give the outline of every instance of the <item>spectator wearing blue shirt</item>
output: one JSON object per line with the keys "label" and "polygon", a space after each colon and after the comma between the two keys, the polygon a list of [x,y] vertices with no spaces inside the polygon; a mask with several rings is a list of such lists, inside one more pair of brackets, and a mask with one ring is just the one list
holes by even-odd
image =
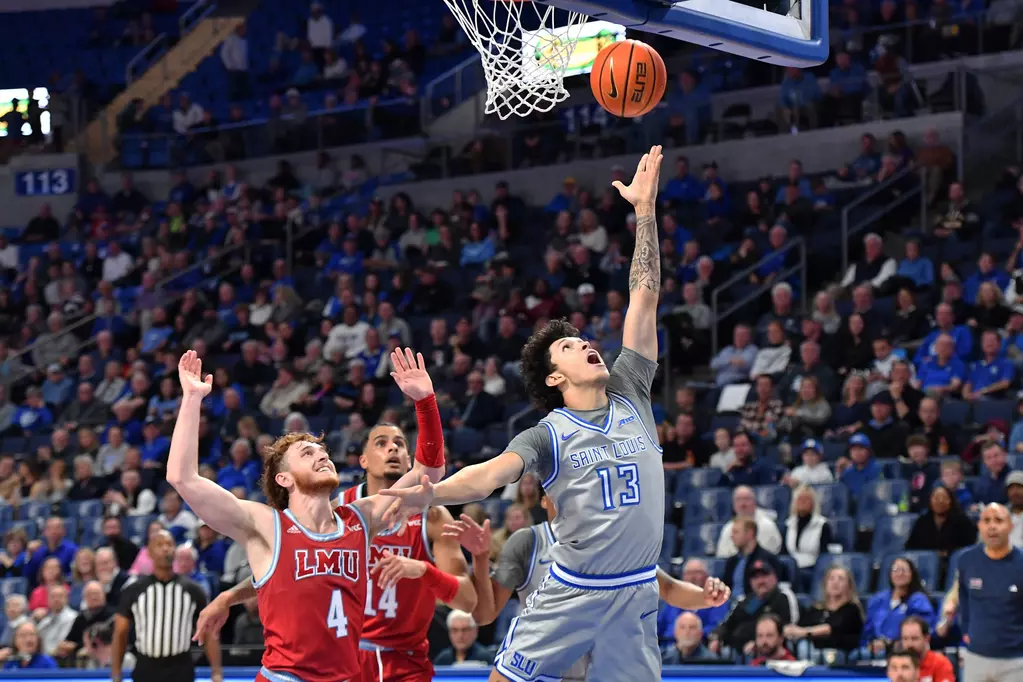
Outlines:
{"label": "spectator wearing blue shirt", "polygon": [[837,465],[842,469],[838,480],[848,488],[853,499],[858,499],[866,485],[882,478],[881,468],[873,457],[870,439],[862,433],[856,433],[849,438],[848,445],[848,458],[842,458]]}
{"label": "spectator wearing blue shirt", "polygon": [[941,483],[947,488],[955,493],[958,503],[963,510],[969,510],[975,503],[975,499],[973,493],[967,485],[963,474],[962,463],[958,458],[945,460],[941,464]]}
{"label": "spectator wearing blue shirt", "polygon": [[74,382],[67,376],[59,363],[53,363],[47,367],[47,376],[41,387],[42,396],[46,404],[55,407],[63,406],[70,400]]}
{"label": "spectator wearing blue shirt", "polygon": [[196,531],[196,537],[194,545],[198,553],[197,563],[200,570],[212,575],[223,575],[225,568],[227,545],[223,540],[218,538],[215,532],[205,523],[201,521]]}
{"label": "spectator wearing blue shirt", "polygon": [[238,439],[232,445],[230,451],[231,462],[224,466],[218,471],[216,480],[220,486],[229,490],[239,486],[249,492],[255,489],[260,475],[260,469],[259,464],[251,459],[251,446],[248,440]]}
{"label": "spectator wearing blue shirt", "polygon": [[578,209],[578,199],[577,201],[578,187],[574,178],[570,176],[563,179],[562,191],[556,194],[551,200],[545,208],[546,212],[557,214],[566,211],[573,213]]}
{"label": "spectator wearing blue shirt", "polygon": [[349,233],[344,239],[342,253],[333,255],[328,262],[326,269],[328,274],[347,274],[356,277],[360,276],[364,269],[363,259],[365,258],[358,248],[358,239],[355,234]]}
{"label": "spectator wearing blue shirt", "polygon": [[60,562],[64,575],[70,575],[71,565],[78,548],[74,543],[66,539],[66,528],[62,518],[54,516],[47,519],[44,527],[42,545],[32,552],[25,566],[24,574],[28,579],[31,587],[35,586],[39,571],[45,560],[51,557],[57,558]]}
{"label": "spectator wearing blue shirt", "polygon": [[1015,378],[1015,366],[1001,351],[1001,338],[997,330],[988,329],[984,332],[981,339],[982,358],[972,363],[962,395],[965,400],[995,399],[1004,397]]}
{"label": "spectator wearing blue shirt", "polygon": [[934,283],[934,266],[930,259],[921,255],[920,243],[915,238],[907,241],[904,248],[906,257],[899,261],[895,277],[901,278],[911,284],[911,288],[916,291],[928,290]]}
{"label": "spectator wearing blue shirt", "polygon": [[965,550],[958,560],[959,620],[967,646],[963,656],[965,665],[963,680],[995,680],[1007,682],[1019,678],[1023,663],[1023,551],[1009,543],[1013,526],[1010,512],[1003,505],[990,505],[982,511],[979,523],[981,545]]}
{"label": "spectator wearing blue shirt", "polygon": [[160,421],[154,416],[148,416],[145,421],[143,429],[143,441],[139,448],[141,459],[144,466],[149,463],[163,464],[169,451],[170,440],[160,433]]}
{"label": "spectator wearing blue shirt", "polygon": [[963,288],[964,300],[971,305],[976,304],[981,285],[986,282],[993,282],[1000,291],[1004,291],[1010,282],[1009,274],[995,266],[995,261],[991,254],[984,252],[978,260],[978,270],[964,281]]}
{"label": "spectator wearing blue shirt", "polygon": [[703,195],[703,189],[699,179],[690,173],[689,161],[687,157],[681,156],[676,159],[676,175],[669,179],[660,193],[662,203],[670,204],[695,205],[700,201]]}
{"label": "spectator wearing blue shirt", "polygon": [[936,354],[937,340],[943,335],[948,336],[953,342],[954,355],[961,360],[969,359],[973,345],[973,332],[968,326],[956,324],[954,311],[951,305],[947,303],[940,303],[935,310],[935,327],[925,338],[914,357],[914,364],[919,368],[925,360],[929,359]]}
{"label": "spectator wearing blue shirt", "polygon": [[876,150],[877,142],[875,136],[869,133],[864,133],[860,139],[860,154],[851,162],[837,172],[839,179],[849,182],[865,181],[874,177],[881,168],[881,156]]}
{"label": "spectator wearing blue shirt", "polygon": [[988,442],[981,448],[981,455],[983,466],[981,473],[974,482],[973,487],[974,495],[978,504],[985,505],[994,503],[1006,504],[1008,500],[1006,482],[1010,472],[1006,452],[1000,443],[994,442]]}
{"label": "spectator wearing blue shirt", "polygon": [[55,669],[59,666],[53,658],[40,652],[40,639],[36,625],[33,620],[26,620],[15,629],[13,651],[6,659],[3,665],[3,670],[15,671],[22,670]]}
{"label": "spectator wearing blue shirt", "polygon": [[947,334],[940,334],[934,343],[935,355],[923,361],[919,367],[915,380],[916,386],[920,391],[942,395],[953,395],[959,393],[964,381],[967,377],[966,367],[962,361],[954,355],[955,345],[951,336]]}
{"label": "spectator wearing blue shirt", "polygon": [[752,337],[752,331],[749,326],[741,324],[735,327],[733,331],[733,344],[724,348],[711,360],[710,367],[716,373],[715,380],[716,386],[721,387],[736,383],[744,383],[749,381],[749,374],[758,350],[756,346],[751,343]]}
{"label": "spectator wearing blue shirt", "polygon": [[787,187],[793,185],[799,188],[799,197],[809,199],[813,195],[813,191],[810,181],[803,174],[803,167],[801,161],[794,159],[789,162],[788,172],[786,180],[777,190],[775,196],[775,204],[782,204],[786,203]]}
{"label": "spectator wearing blue shirt", "polygon": [[291,84],[298,87],[303,87],[308,86],[315,82],[320,76],[320,71],[314,59],[313,54],[310,50],[303,50],[301,57],[301,62],[292,76],[291,80]]}
{"label": "spectator wearing blue shirt", "polygon": [[496,247],[492,236],[485,233],[481,225],[477,222],[473,222],[469,228],[468,239],[463,243],[460,258],[461,267],[472,266],[483,266],[496,255]]}
{"label": "spectator wearing blue shirt", "polygon": [[12,418],[12,423],[9,429],[27,435],[41,431],[51,426],[54,420],[53,414],[44,402],[41,390],[37,387],[32,386],[27,389],[23,405],[16,410]]}
{"label": "spectator wearing blue shirt", "polygon": [[853,62],[847,52],[841,51],[835,55],[835,67],[829,73],[829,86],[824,98],[822,114],[825,125],[831,126],[841,121],[859,121],[862,117],[862,103],[869,90],[866,72],[862,65],[857,62]]}
{"label": "spectator wearing blue shirt", "polygon": [[777,471],[769,462],[756,456],[750,435],[744,432],[739,432],[733,438],[732,446],[735,456],[735,460],[731,468],[726,475],[727,484],[732,487],[745,486],[753,487],[761,485],[770,485],[777,482]]}
{"label": "spectator wearing blue shirt", "polygon": [[821,99],[822,95],[817,79],[812,73],[806,72],[794,67],[786,68],[786,74],[781,84],[778,104],[780,112],[780,127],[785,130],[803,127],[816,128],[818,121],[817,107]]}
{"label": "spectator wearing blue shirt", "polygon": [[[726,617],[730,608],[727,603],[720,606],[695,610],[684,610],[663,602],[657,616],[658,636],[663,643],[673,640],[676,620],[683,612],[690,612],[696,614],[701,620],[703,627],[703,636],[707,637]],[[698,558],[691,558],[686,561],[683,568],[682,580],[695,585],[704,585],[710,576],[704,561]]]}
{"label": "spectator wearing blue shirt", "polygon": [[899,640],[902,622],[909,616],[917,616],[924,619],[932,628],[936,619],[934,609],[927,595],[917,568],[908,558],[900,557],[892,563],[889,575],[890,589],[876,593],[867,604],[863,634],[863,642],[874,655],[882,655],[890,644]]}
{"label": "spectator wearing blue shirt", "polygon": [[710,92],[704,85],[698,82],[696,73],[686,70],[679,75],[676,87],[669,92],[667,100],[669,115],[668,126],[665,134],[674,141],[676,146],[685,146],[699,144],[705,126],[712,121],[712,106]]}

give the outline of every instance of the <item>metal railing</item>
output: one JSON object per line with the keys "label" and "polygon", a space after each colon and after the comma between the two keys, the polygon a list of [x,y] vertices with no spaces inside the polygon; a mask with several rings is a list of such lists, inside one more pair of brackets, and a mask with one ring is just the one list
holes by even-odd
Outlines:
{"label": "metal railing", "polygon": [[125,73],[126,86],[130,86],[137,78],[146,72],[151,65],[168,51],[170,43],[169,34],[161,33],[156,37],[128,62]]}
{"label": "metal railing", "polygon": [[[926,198],[922,190],[922,181],[913,167],[906,166],[886,180],[874,186],[843,207],[841,211],[841,272],[839,276],[846,271],[849,265],[850,239],[880,219],[892,208],[902,205],[907,196],[921,195],[921,217],[926,215]],[[896,185],[907,180],[911,181],[915,177],[917,181],[915,186],[894,200],[886,203],[863,219],[851,225],[852,212],[859,207],[868,205]]]}
{"label": "metal railing", "polygon": [[[165,290],[167,286],[183,276],[196,271],[200,271],[212,263],[221,262],[235,254],[243,254],[242,262],[247,261],[251,247],[249,242],[235,245],[194,263],[187,268],[157,282],[154,288],[159,291]],[[54,339],[70,335],[77,337],[79,332],[86,330],[98,320],[108,316],[98,312],[87,316],[62,329],[56,336],[36,341],[8,357],[6,361],[19,360],[28,356],[41,346],[51,343]],[[240,264],[233,264],[227,267],[219,268],[215,273],[203,278],[203,282],[212,279],[220,279],[240,269]],[[177,300],[185,293],[167,293],[167,298],[161,301],[161,307]],[[77,345],[76,354],[94,343],[96,338],[88,338]]]}
{"label": "metal railing", "polygon": [[474,51],[471,56],[429,82],[423,87],[421,102],[421,125],[425,129],[438,118],[476,95],[486,87],[486,83],[480,55]]}
{"label": "metal railing", "polygon": [[[755,263],[736,273],[718,286],[711,293],[711,309],[712,313],[711,336],[711,356],[716,355],[719,349],[721,323],[736,314],[746,306],[761,297],[778,283],[786,281],[797,274],[800,278],[800,309],[805,310],[807,306],[807,244],[805,239],[798,237],[789,241],[780,249],[767,254]],[[731,303],[722,311],[721,295],[729,291],[737,284],[747,280],[750,275],[764,265],[780,257],[784,257],[794,250],[798,250],[798,263],[780,270],[770,281],[761,283],[755,288]]]}
{"label": "metal railing", "polygon": [[213,0],[198,0],[193,6],[183,13],[179,20],[179,35],[183,37],[185,35],[200,22],[216,9],[217,3]]}

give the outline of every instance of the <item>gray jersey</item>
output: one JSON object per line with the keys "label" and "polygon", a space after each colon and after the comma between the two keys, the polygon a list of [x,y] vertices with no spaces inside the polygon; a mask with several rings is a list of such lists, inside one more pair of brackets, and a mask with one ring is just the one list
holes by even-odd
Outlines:
{"label": "gray jersey", "polygon": [[609,404],[601,409],[584,411],[555,409],[536,426],[516,436],[506,449],[523,457],[526,471],[536,472],[558,511],[552,526],[555,543],[550,549],[550,559],[568,575],[577,573],[585,585],[586,576],[603,576],[628,582],[629,574],[654,567],[661,551],[664,517],[664,478],[662,461],[650,399],[650,389],[657,364],[627,348],[623,349],[612,369],[607,387]]}

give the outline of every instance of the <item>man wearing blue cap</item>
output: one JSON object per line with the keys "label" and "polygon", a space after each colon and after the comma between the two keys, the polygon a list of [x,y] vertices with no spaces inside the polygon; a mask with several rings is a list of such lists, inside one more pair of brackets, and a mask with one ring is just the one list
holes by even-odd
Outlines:
{"label": "man wearing blue cap", "polygon": [[840,458],[837,468],[840,472],[840,480],[849,490],[853,499],[857,499],[865,486],[869,483],[882,479],[881,469],[873,457],[870,439],[864,433],[856,433],[848,440],[848,456]]}
{"label": "man wearing blue cap", "polygon": [[823,461],[824,450],[823,445],[820,441],[811,438],[803,441],[800,447],[802,464],[796,467],[784,477],[782,482],[790,486],[828,484],[834,482],[834,477],[829,467]]}

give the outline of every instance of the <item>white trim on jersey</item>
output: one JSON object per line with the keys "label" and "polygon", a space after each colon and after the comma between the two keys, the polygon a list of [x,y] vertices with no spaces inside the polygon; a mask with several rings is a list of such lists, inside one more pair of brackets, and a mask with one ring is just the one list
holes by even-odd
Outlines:
{"label": "white trim on jersey", "polygon": [[[349,503],[346,507],[352,510],[357,516],[362,524],[365,543],[365,555],[364,565],[368,573],[368,571],[370,552],[371,536],[370,527],[366,519],[356,505]],[[338,522],[341,523],[340,517],[338,517]],[[369,575],[365,576],[369,581]]]}
{"label": "white trim on jersey", "polygon": [[541,482],[541,486],[546,490],[552,485],[557,478],[560,468],[560,453],[561,449],[556,430],[550,422],[541,420],[540,424],[542,424],[548,429],[551,440],[553,457],[551,474],[545,480]]}
{"label": "white trim on jersey", "polygon": [[558,581],[568,586],[583,589],[596,589],[601,590],[616,589],[648,583],[656,580],[657,565],[651,566],[626,573],[603,576],[599,575],[588,575],[580,574],[553,563],[549,573]]}
{"label": "white trim on jersey", "polygon": [[532,526],[530,529],[533,535],[533,543],[529,560],[527,572],[523,581],[520,585],[515,588],[516,593],[522,591],[531,583],[535,567],[536,556],[539,543],[539,539],[536,532],[536,526]]}
{"label": "white trim on jersey", "polygon": [[336,512],[333,513],[337,529],[334,531],[322,534],[313,532],[305,528],[296,518],[289,508],[283,512],[307,538],[314,541],[321,542],[325,542],[335,540],[342,537],[345,529],[342,521]]}
{"label": "white trim on jersey", "polygon": [[254,574],[251,577],[253,586],[258,589],[267,583],[274,573],[277,566],[280,553],[282,534],[281,520],[279,511],[274,508],[274,534],[271,563],[264,576],[257,581]]}

